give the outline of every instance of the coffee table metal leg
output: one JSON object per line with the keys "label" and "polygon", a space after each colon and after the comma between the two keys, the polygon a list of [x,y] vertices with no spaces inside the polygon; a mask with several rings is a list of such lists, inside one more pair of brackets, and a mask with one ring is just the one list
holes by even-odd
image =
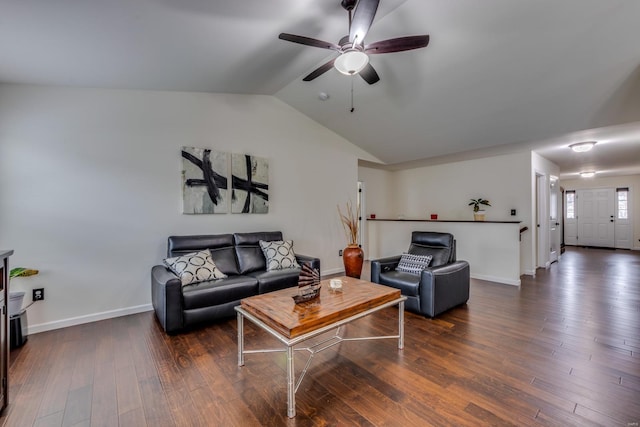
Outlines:
{"label": "coffee table metal leg", "polygon": [[237,317],[238,351],[238,366],[244,366],[244,330],[243,332],[244,326],[244,316],[238,312]]}
{"label": "coffee table metal leg", "polygon": [[398,348],[403,350],[404,346],[404,301],[401,301],[398,305],[399,315],[398,313],[399,319],[399,323],[398,327],[399,331],[399,335]]}
{"label": "coffee table metal leg", "polygon": [[287,403],[288,407],[287,414],[289,418],[293,418],[296,414],[295,403],[295,389],[294,366],[294,349],[292,346],[288,346],[287,349]]}

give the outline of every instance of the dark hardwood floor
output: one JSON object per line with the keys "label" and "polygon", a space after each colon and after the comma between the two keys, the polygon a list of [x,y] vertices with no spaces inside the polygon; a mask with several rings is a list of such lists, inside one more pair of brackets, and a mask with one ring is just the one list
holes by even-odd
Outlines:
{"label": "dark hardwood floor", "polygon": [[[560,262],[547,270],[539,270],[536,279],[524,276],[521,288],[473,280],[469,304],[431,320],[407,312],[405,350],[399,351],[394,340],[344,343],[317,355],[297,394],[297,418],[290,420],[286,418],[285,357],[281,352],[246,356],[246,367],[237,367],[235,318],[178,336],[166,336],[150,312],[32,335],[25,346],[11,353],[10,404],[0,419],[6,426],[156,426],[363,425],[390,426],[447,425],[476,426],[480,425],[637,426],[640,421],[640,252],[569,248]],[[347,335],[394,334],[397,310],[389,309],[348,326]],[[276,346],[275,341],[246,321],[247,347]],[[303,368],[303,358],[298,355],[297,370]]]}

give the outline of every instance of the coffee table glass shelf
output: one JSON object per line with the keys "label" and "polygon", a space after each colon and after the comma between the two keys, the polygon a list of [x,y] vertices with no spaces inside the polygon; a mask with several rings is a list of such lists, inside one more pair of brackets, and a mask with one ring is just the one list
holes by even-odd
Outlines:
{"label": "coffee table glass shelf", "polygon": [[[315,354],[346,341],[397,339],[399,349],[404,348],[404,303],[407,298],[402,296],[399,290],[358,279],[347,277],[340,277],[342,288],[337,290],[331,289],[329,280],[323,280],[319,298],[297,305],[291,297],[297,293],[297,288],[290,288],[246,298],[241,301],[241,305],[236,307],[238,327],[238,365],[243,367],[245,354],[280,352],[286,352],[287,364],[287,414],[289,418],[295,417],[295,394],[307,371]],[[388,307],[398,305],[398,334],[389,336],[346,337],[342,335],[342,326]],[[283,344],[285,348],[269,349],[244,349],[244,322],[245,318],[274,337]],[[309,352],[309,357],[296,383],[294,368],[294,354],[297,350]],[[306,346],[301,344],[305,341],[334,330],[334,335]]]}

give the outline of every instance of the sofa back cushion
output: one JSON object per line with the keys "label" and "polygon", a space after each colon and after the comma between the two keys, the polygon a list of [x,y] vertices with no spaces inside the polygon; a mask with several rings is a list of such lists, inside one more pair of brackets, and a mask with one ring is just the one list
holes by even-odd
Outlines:
{"label": "sofa back cushion", "polygon": [[205,235],[183,236],[170,236],[168,239],[168,257],[174,257],[205,249],[209,249],[211,254],[211,258],[220,271],[227,275],[240,275],[235,252],[233,234],[222,234],[220,235]]}
{"label": "sofa back cushion", "polygon": [[408,251],[409,254],[420,255],[432,255],[430,267],[436,267],[447,264],[455,260],[455,247],[453,235],[449,233],[429,232],[420,232],[414,231],[412,234],[411,244]]}
{"label": "sofa back cushion", "polygon": [[236,233],[233,235],[240,274],[244,274],[260,270],[266,270],[266,260],[259,244],[259,240],[267,241],[282,240],[282,232],[276,231],[274,232]]}

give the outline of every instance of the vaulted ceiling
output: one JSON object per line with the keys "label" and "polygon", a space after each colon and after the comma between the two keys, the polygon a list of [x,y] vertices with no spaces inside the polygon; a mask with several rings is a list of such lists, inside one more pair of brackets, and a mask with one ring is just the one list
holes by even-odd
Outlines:
{"label": "vaulted ceiling", "polygon": [[[395,168],[532,149],[560,165],[563,177],[570,178],[587,169],[596,169],[603,175],[640,174],[640,1],[627,0],[383,0],[365,42],[416,34],[429,34],[432,40],[426,49],[372,56],[371,62],[382,79],[374,86],[332,70],[309,83],[301,78],[336,55],[330,51],[290,43],[277,39],[280,32],[299,34],[335,43],[348,32],[348,17],[339,0],[246,0],[241,2],[214,0],[0,0],[0,82],[126,89],[168,90],[273,95],[372,154],[390,168]],[[595,150],[580,157],[566,147],[582,140],[598,140]]]}

